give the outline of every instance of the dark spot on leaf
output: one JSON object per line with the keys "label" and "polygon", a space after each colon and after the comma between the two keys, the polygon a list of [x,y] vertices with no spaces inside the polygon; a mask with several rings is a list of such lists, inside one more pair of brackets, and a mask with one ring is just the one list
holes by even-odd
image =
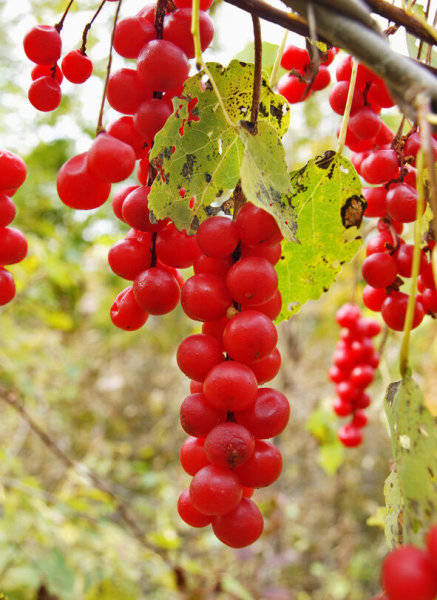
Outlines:
{"label": "dark spot on leaf", "polygon": [[264,104],[261,102],[259,106],[259,112],[262,116],[266,117],[268,116],[268,112]]}
{"label": "dark spot on leaf", "polygon": [[272,102],[270,105],[270,113],[276,120],[277,121],[279,126],[281,126],[281,123],[284,115],[283,113],[282,106],[277,106]]}
{"label": "dark spot on leaf", "polygon": [[207,173],[205,173],[205,179],[208,183],[210,182],[212,178],[211,174]]}
{"label": "dark spot on leaf", "polygon": [[323,288],[324,293],[325,292],[327,292],[329,288],[325,286]]}
{"label": "dark spot on leaf", "polygon": [[209,79],[205,82],[205,90],[212,91],[213,89],[213,87]]}
{"label": "dark spot on leaf", "polygon": [[181,170],[181,173],[184,178],[189,180],[192,178],[194,165],[195,161],[195,155],[191,154],[187,154],[186,156],[186,160]]}
{"label": "dark spot on leaf", "polygon": [[363,196],[353,195],[347,199],[345,203],[341,208],[341,216],[343,224],[346,229],[355,226],[358,228],[360,227],[365,209],[368,206]]}
{"label": "dark spot on leaf", "polygon": [[335,151],[330,150],[330,151],[325,152],[323,156],[319,157],[315,160],[315,165],[322,169],[327,169],[331,164],[336,154]]}

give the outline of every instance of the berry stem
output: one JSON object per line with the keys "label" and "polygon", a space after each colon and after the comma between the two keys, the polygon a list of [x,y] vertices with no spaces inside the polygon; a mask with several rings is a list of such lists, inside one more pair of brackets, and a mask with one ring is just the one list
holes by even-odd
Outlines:
{"label": "berry stem", "polygon": [[288,36],[288,30],[286,29],[283,36],[281,43],[276,54],[275,61],[273,66],[271,75],[270,80],[270,85],[272,88],[275,87],[278,82],[279,78],[279,72],[282,55],[284,51],[286,44]]}
{"label": "berry stem", "polygon": [[431,109],[429,97],[424,94],[419,94],[417,100],[418,121],[420,130],[421,147],[424,155],[424,163],[427,169],[427,176],[430,188],[429,195],[429,201],[433,213],[432,228],[434,235],[437,235],[437,180],[435,172],[435,162],[432,145],[432,131],[430,126],[429,117],[431,113]]}
{"label": "berry stem", "polygon": [[102,1],[98,8],[94,14],[90,22],[85,25],[82,36],[82,44],[80,50],[81,53],[85,55],[86,53],[86,49],[87,37],[88,33],[91,28],[93,23],[102,9],[106,1],[107,0],[102,0]]}
{"label": "berry stem", "polygon": [[251,122],[254,126],[252,133],[256,135],[257,131],[256,122],[257,122],[261,91],[262,54],[262,49],[261,26],[259,17],[252,13],[252,18],[254,37],[254,66],[253,89],[251,112]]}
{"label": "berry stem", "polygon": [[209,81],[216,95],[226,121],[229,126],[234,129],[238,129],[236,124],[231,119],[228,113],[216,83],[203,58],[200,40],[200,31],[199,20],[200,0],[193,0],[192,9],[191,32],[193,36],[195,55],[196,67],[198,70],[202,69],[209,79]]}
{"label": "berry stem", "polygon": [[[112,60],[113,48],[114,36],[118,18],[120,11],[122,0],[118,0],[117,7],[114,18],[113,26],[111,34],[110,45],[107,67],[105,80],[101,103],[98,120],[96,131],[96,135],[104,131],[103,124],[103,114],[107,90],[111,68]],[[103,0],[102,5],[105,1],[107,0]]]}
{"label": "berry stem", "polygon": [[64,22],[67,15],[72,4],[73,4],[74,0],[70,0],[59,22],[54,26],[56,30],[60,33],[63,27]]}
{"label": "berry stem", "polygon": [[417,157],[417,188],[418,192],[417,201],[416,219],[414,223],[414,250],[412,263],[411,282],[411,287],[405,319],[404,330],[400,353],[400,372],[403,379],[409,375],[409,366],[408,362],[409,354],[409,344],[410,334],[413,322],[416,299],[417,280],[419,272],[420,259],[421,225],[421,215],[423,214],[424,198],[424,158],[422,150],[419,150]]}
{"label": "berry stem", "polygon": [[351,76],[346,105],[342,121],[341,127],[340,134],[338,139],[336,152],[341,155],[343,152],[348,124],[353,97],[355,85],[358,63],[357,59],[353,59],[352,64],[352,69]]}
{"label": "berry stem", "polygon": [[155,14],[155,21],[154,23],[157,34],[157,39],[163,39],[163,28],[164,18],[166,11],[168,0],[158,0],[156,7]]}

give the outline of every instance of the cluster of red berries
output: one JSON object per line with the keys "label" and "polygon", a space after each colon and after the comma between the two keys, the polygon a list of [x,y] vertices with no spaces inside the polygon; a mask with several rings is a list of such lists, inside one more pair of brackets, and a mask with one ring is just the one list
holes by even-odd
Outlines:
{"label": "cluster of red berries", "polygon": [[[107,97],[109,104],[124,116],[109,124],[104,132],[99,133],[88,151],[72,158],[63,165],[58,174],[57,185],[59,197],[68,206],[79,209],[92,209],[101,206],[109,196],[112,183],[121,182],[131,175],[138,159],[137,177],[144,187],[149,181],[149,168],[148,155],[155,135],[164,125],[173,110],[172,98],[181,93],[183,85],[189,73],[189,59],[193,54],[193,39],[188,26],[188,17],[191,18],[191,9],[184,5],[164,17],[163,39],[157,39],[157,32],[154,25],[154,5],[146,5],[137,15],[120,20],[115,29],[114,48],[122,57],[137,59],[136,69],[122,68],[112,73],[108,79]],[[201,36],[203,50],[210,43],[213,35],[212,21],[205,12],[201,11]],[[209,8],[209,3],[203,4],[203,8]]]}
{"label": "cluster of red berries", "polygon": [[[372,310],[380,313],[389,328],[398,331],[403,331],[409,295],[399,290],[405,277],[411,277],[414,246],[407,243],[400,237],[404,224],[415,222],[417,215],[417,200],[415,160],[420,146],[420,134],[415,129],[398,141],[391,130],[382,120],[380,115],[381,109],[393,106],[393,102],[383,81],[364,65],[358,63],[356,81],[345,143],[353,151],[352,161],[357,171],[371,187],[365,187],[362,191],[368,205],[363,216],[370,218],[378,218],[377,227],[378,233],[369,240],[366,247],[366,258],[362,266],[362,274],[366,284],[363,294],[364,305]],[[434,243],[431,239],[426,248],[421,249],[419,286],[424,295],[416,295],[412,328],[418,327],[426,313],[433,314],[437,311],[437,294],[430,261],[424,251],[432,249]],[[352,70],[352,58],[348,56],[337,64],[336,72],[337,82],[331,90],[329,99],[332,109],[339,114],[344,114]],[[437,142],[433,140],[434,155],[437,159]]]}
{"label": "cluster of red berries", "polygon": [[254,542],[263,532],[263,519],[258,507],[250,498],[254,489],[272,484],[278,477],[282,468],[282,458],[279,451],[268,439],[280,434],[288,423],[290,408],[285,395],[274,389],[258,387],[274,378],[280,367],[281,358],[277,346],[277,332],[273,321],[281,310],[281,299],[274,265],[281,256],[280,241],[282,236],[274,219],[266,212],[248,203],[241,208],[235,221],[223,216],[210,217],[199,226],[196,237],[201,253],[194,262],[195,274],[184,283],[181,296],[182,308],[189,317],[202,323],[202,333],[191,335],[182,341],[177,352],[177,362],[183,373],[191,379],[190,394],[182,402],[180,413],[182,427],[190,436],[183,444],[180,453],[181,463],[186,472],[193,476],[189,489],[181,494],[178,504],[179,515],[189,525],[201,527],[211,524],[215,535],[230,547],[244,547]]}
{"label": "cluster of red berries", "polygon": [[435,524],[429,531],[426,537],[426,549],[421,549],[412,545],[401,546],[389,553],[383,562],[381,576],[382,586],[385,591],[382,595],[373,598],[372,600],[434,600],[437,596],[437,528]]}
{"label": "cluster of red berries", "polygon": [[362,317],[358,306],[348,302],[338,310],[336,316],[337,323],[342,327],[340,338],[333,356],[333,363],[329,370],[328,374],[331,381],[336,384],[336,397],[333,408],[336,414],[341,417],[350,417],[351,421],[340,428],[338,436],[342,444],[347,447],[358,446],[362,441],[362,429],[367,423],[367,419],[364,409],[370,405],[370,397],[364,390],[370,385],[374,377],[374,371],[378,366],[380,358],[378,352],[375,351],[372,338],[379,334],[381,327],[374,319]]}
{"label": "cluster of red berries", "polygon": [[326,88],[330,84],[331,76],[328,67],[333,60],[338,50],[334,47],[327,51],[327,58],[319,65],[317,73],[311,85],[311,88],[306,92],[312,73],[312,65],[310,55],[306,49],[290,45],[285,50],[281,59],[281,66],[290,72],[282,76],[277,85],[277,91],[286,98],[290,104],[297,103],[302,101],[309,97],[312,92],[319,91]]}
{"label": "cluster of red berries", "polygon": [[32,83],[29,88],[28,93],[29,102],[38,110],[45,112],[53,111],[59,106],[62,97],[61,86],[64,75],[70,82],[78,84],[84,82],[92,75],[93,65],[91,59],[87,56],[84,48],[72,50],[63,57],[60,68],[57,64],[62,52],[62,42],[60,32],[60,26],[36,25],[25,36],[23,42],[24,50],[27,57],[36,64],[31,73]]}
{"label": "cluster of red berries", "polygon": [[8,150],[0,149],[0,305],[7,304],[15,297],[15,283],[12,275],[4,266],[20,262],[25,258],[28,248],[26,238],[18,229],[8,226],[16,216],[16,207],[11,198],[24,182],[27,174],[26,165],[22,159]]}
{"label": "cluster of red berries", "polygon": [[111,247],[108,256],[109,265],[114,273],[127,280],[132,280],[133,284],[122,291],[115,300],[111,308],[111,319],[114,325],[126,330],[137,330],[147,321],[149,315],[161,315],[170,312],[178,305],[184,278],[178,269],[190,267],[200,252],[195,236],[189,236],[183,231],[178,231],[169,219],[151,224],[147,207],[147,196],[149,188],[141,186],[129,186],[119,191],[114,197],[113,205],[116,215],[132,227],[124,239],[117,242]]}

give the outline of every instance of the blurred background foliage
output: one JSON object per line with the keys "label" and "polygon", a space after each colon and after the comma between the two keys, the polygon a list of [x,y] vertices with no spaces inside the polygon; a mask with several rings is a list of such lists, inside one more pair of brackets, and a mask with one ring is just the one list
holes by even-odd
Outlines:
{"label": "blurred background foliage", "polygon": [[[398,335],[388,339],[378,377],[371,389],[373,401],[363,446],[345,452],[335,438],[339,420],[332,415],[333,387],[325,377],[338,333],[333,314],[353,293],[358,300],[361,284],[355,285],[359,261],[345,267],[336,285],[318,302],[309,302],[295,318],[279,326],[283,368],[272,385],[287,393],[293,410],[290,425],[277,441],[284,458],[284,471],[278,483],[255,494],[267,522],[263,538],[250,548],[235,551],[224,546],[207,530],[193,530],[180,521],[176,508],[177,497],[190,481],[178,463],[178,450],[185,437],[178,423],[178,406],[188,392],[188,381],[176,368],[175,349],[184,336],[196,330],[179,309],[161,318],[151,317],[142,331],[128,333],[115,329],[109,321],[109,306],[125,284],[110,272],[106,259],[109,246],[124,235],[126,229],[113,217],[110,203],[86,214],[75,213],[59,203],[55,188],[57,169],[79,148],[86,149],[98,109],[96,97],[78,98],[68,86],[60,109],[54,115],[37,115],[25,102],[30,66],[24,62],[19,43],[22,20],[52,22],[62,3],[37,2],[14,9],[9,1],[0,6],[1,22],[10,24],[0,30],[0,130],[4,146],[25,158],[30,175],[15,199],[20,212],[14,224],[26,234],[30,248],[28,258],[12,268],[19,289],[15,300],[0,310],[0,379],[2,385],[17,393],[30,416],[76,464],[70,467],[50,450],[11,406],[1,400],[0,439],[0,590],[11,600],[171,600],[176,598],[229,600],[366,600],[378,591],[380,562],[385,552],[383,534],[383,482],[390,470],[391,449],[381,403],[386,384],[397,378]],[[327,94],[319,93],[294,111],[291,132],[286,141],[289,165],[293,167],[333,145],[334,121],[326,108]],[[432,322],[413,334],[413,362],[428,401],[432,404],[437,350]],[[139,528],[145,532],[147,545],[140,543],[119,513],[114,498],[97,487],[86,469],[94,471],[131,512]],[[89,42],[99,57],[99,39],[98,33]],[[102,31],[108,26],[109,10],[102,21]],[[97,59],[97,74],[104,69]]]}

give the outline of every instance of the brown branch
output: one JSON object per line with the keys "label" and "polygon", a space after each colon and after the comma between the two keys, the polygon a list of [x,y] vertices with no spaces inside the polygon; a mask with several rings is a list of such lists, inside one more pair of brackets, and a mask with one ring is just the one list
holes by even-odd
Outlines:
{"label": "brown branch", "polygon": [[51,452],[68,468],[72,470],[82,478],[91,481],[95,488],[101,491],[111,498],[115,509],[120,518],[126,525],[141,546],[159,556],[173,572],[178,581],[182,576],[180,567],[172,563],[166,554],[165,551],[147,540],[144,532],[127,506],[110,488],[99,476],[82,463],[76,463],[38,423],[33,418],[27,411],[16,394],[3,388],[0,388],[0,399],[5,402],[19,414],[22,419],[26,422],[30,429]]}
{"label": "brown branch", "polygon": [[253,90],[251,113],[251,122],[254,126],[254,129],[253,133],[256,133],[256,123],[258,116],[261,92],[262,55],[262,43],[260,18],[252,13],[253,30],[254,34],[254,67]]}
{"label": "brown branch", "polygon": [[[313,3],[315,13],[318,35],[328,39],[331,44],[342,48],[350,53],[384,79],[394,99],[398,104],[403,112],[412,120],[416,120],[417,115],[415,98],[423,91],[430,96],[433,109],[437,109],[437,80],[424,68],[410,59],[392,50],[384,36],[361,22],[352,19],[326,4],[317,3]],[[306,17],[307,7],[307,0],[282,0],[288,7],[298,12],[302,17]]]}
{"label": "brown branch", "polygon": [[407,31],[427,44],[437,45],[437,33],[433,36],[427,28],[415,17],[407,13],[402,9],[384,0],[365,0],[374,13],[386,18],[395,23],[399,26],[403,26]]}
{"label": "brown branch", "polygon": [[279,25],[286,29],[305,37],[310,37],[309,29],[304,19],[298,16],[282,10],[275,8],[262,0],[224,0],[228,3],[268,21]]}

